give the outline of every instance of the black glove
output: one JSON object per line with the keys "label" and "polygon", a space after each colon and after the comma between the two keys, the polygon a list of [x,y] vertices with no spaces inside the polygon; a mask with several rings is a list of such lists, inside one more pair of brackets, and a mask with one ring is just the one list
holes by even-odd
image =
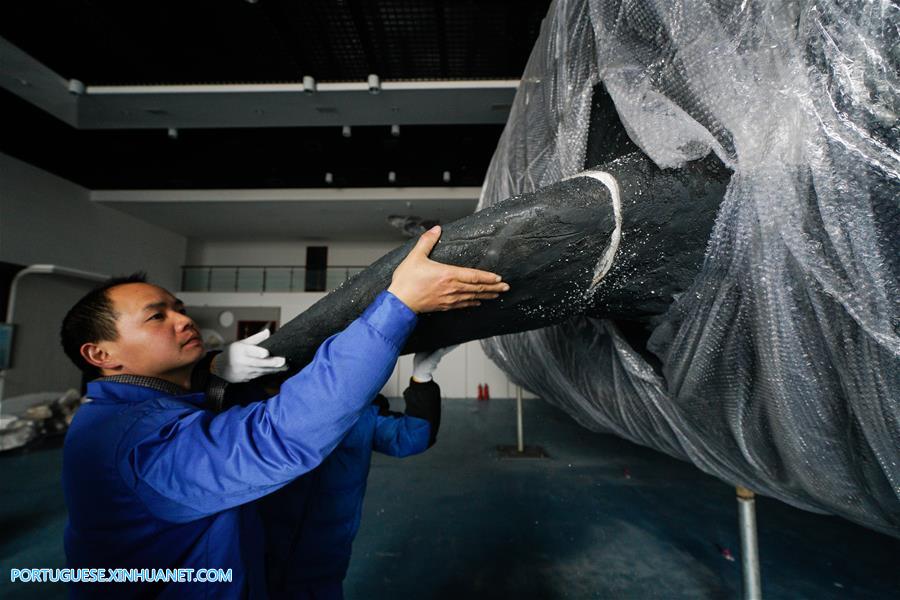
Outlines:
{"label": "black glove", "polygon": [[428,448],[435,444],[440,425],[441,415],[441,395],[439,386],[432,380],[424,383],[417,382],[411,379],[409,387],[403,392],[406,403],[405,415],[426,420],[430,425],[430,438]]}

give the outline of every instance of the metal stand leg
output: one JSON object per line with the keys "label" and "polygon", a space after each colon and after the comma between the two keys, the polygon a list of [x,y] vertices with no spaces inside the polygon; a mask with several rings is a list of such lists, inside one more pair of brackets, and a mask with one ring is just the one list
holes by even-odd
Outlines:
{"label": "metal stand leg", "polygon": [[522,387],[517,386],[516,398],[517,402],[517,450],[520,454],[524,452],[523,418],[523,410]]}
{"label": "metal stand leg", "polygon": [[762,599],[755,506],[755,496],[753,492],[739,485],[736,489],[737,494],[741,543],[741,554],[743,585],[743,600],[758,600]]}
{"label": "metal stand leg", "polygon": [[524,444],[523,421],[523,391],[521,387],[516,386],[516,408],[517,430],[517,445],[500,445],[497,449],[501,458],[532,459],[538,459],[547,458],[548,456],[544,449],[540,446],[527,446]]}

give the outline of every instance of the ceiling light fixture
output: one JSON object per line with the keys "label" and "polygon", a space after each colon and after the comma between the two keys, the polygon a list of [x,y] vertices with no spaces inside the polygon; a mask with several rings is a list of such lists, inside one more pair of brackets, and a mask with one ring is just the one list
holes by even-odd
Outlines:
{"label": "ceiling light fixture", "polygon": [[333,174],[330,172],[326,172],[325,175],[325,183],[328,184],[332,184],[333,182]]}
{"label": "ceiling light fixture", "polygon": [[394,137],[399,137],[400,135],[400,128],[398,124],[395,124],[391,125],[391,135]]}
{"label": "ceiling light fixture", "polygon": [[316,92],[316,81],[314,77],[308,75],[303,77],[302,82],[303,87],[303,91],[308,94],[312,94]]}
{"label": "ceiling light fixture", "polygon": [[173,140],[177,140],[179,136],[179,132],[177,128],[168,128],[167,130],[167,134],[168,138]]}
{"label": "ceiling light fixture", "polygon": [[342,128],[342,136],[345,138],[350,138],[352,135],[352,131],[350,126],[345,124]]}
{"label": "ceiling light fixture", "polygon": [[67,86],[69,93],[79,96],[85,94],[85,87],[84,83],[79,80],[75,79],[69,79]]}
{"label": "ceiling light fixture", "polygon": [[372,94],[378,94],[381,90],[381,86],[380,77],[376,74],[369,74],[367,80],[369,92]]}
{"label": "ceiling light fixture", "polygon": [[396,172],[392,171],[391,170],[388,174],[388,180],[391,184],[396,182]]}
{"label": "ceiling light fixture", "polygon": [[443,182],[445,183],[449,183],[451,179],[451,176],[450,171],[443,171],[442,178]]}

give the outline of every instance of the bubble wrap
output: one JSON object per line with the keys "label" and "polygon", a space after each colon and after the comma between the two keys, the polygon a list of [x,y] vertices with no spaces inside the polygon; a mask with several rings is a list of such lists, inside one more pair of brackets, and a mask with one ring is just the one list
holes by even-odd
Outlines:
{"label": "bubble wrap", "polygon": [[[896,2],[788,2],[660,0],[557,0],[551,7],[528,64],[483,189],[480,207],[554,182],[584,169],[592,88],[602,81],[630,138],[661,168],[673,168],[713,152],[734,172],[694,285],[657,319],[643,353],[631,346],[615,323],[581,316],[562,325],[483,341],[487,354],[518,383],[566,411],[585,427],[614,434],[689,461],[717,477],[808,510],[838,514],[871,528],[900,537],[900,211],[900,93],[900,9]],[[647,362],[647,349],[662,363]]]}

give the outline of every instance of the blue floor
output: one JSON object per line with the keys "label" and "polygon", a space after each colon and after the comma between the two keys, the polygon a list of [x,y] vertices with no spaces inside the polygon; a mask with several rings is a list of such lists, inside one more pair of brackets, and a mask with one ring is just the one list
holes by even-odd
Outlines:
{"label": "blue floor", "polygon": [[[550,459],[499,459],[495,446],[515,442],[514,402],[446,400],[440,442],[425,455],[399,460],[377,455],[372,467],[364,517],[345,587],[347,599],[410,598],[470,599],[491,598],[740,598],[740,571],[736,508],[733,488],[679,461],[613,437],[587,432],[562,413],[539,401],[525,401],[526,443],[543,445]],[[757,501],[764,598],[899,598],[900,592],[900,540],[861,528],[841,519],[804,512],[764,497]],[[9,567],[62,567],[61,539],[65,513],[58,482],[61,463],[60,448],[51,444],[25,453],[0,456],[0,598],[64,597],[62,585],[9,584]]]}

